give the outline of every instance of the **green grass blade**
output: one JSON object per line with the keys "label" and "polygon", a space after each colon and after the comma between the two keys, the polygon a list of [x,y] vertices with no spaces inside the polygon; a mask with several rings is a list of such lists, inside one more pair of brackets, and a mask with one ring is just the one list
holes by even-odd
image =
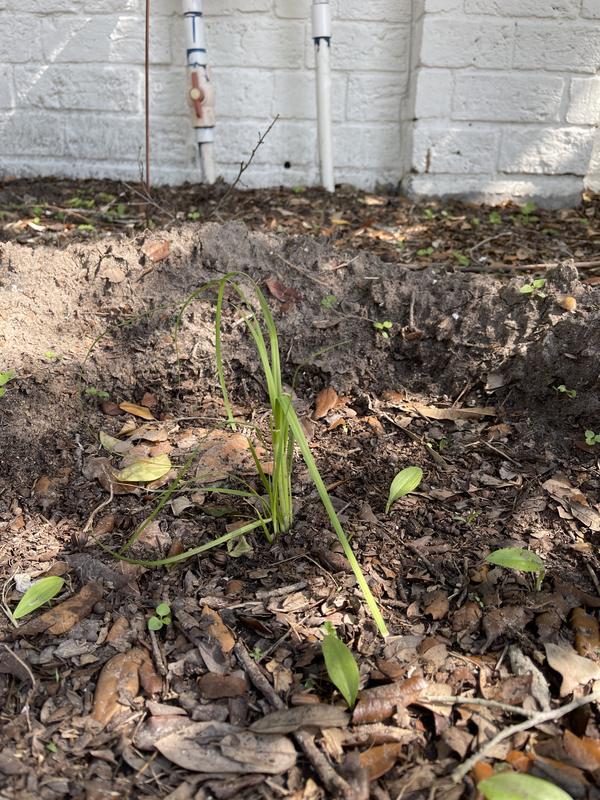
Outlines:
{"label": "green grass blade", "polygon": [[289,424],[319,495],[343,549],[344,553],[350,564],[365,598],[368,607],[377,625],[379,631],[383,637],[388,636],[388,631],[380,611],[347,539],[320,474],[299,420],[293,407],[290,398],[284,395],[280,399],[283,408],[285,409]]}

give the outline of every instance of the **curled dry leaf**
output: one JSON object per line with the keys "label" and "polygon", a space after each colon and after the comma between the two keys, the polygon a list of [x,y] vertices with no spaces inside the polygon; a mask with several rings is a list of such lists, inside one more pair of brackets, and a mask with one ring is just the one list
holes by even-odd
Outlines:
{"label": "curled dry leaf", "polygon": [[576,766],[582,769],[592,772],[600,769],[600,741],[587,736],[579,737],[567,729],[564,734],[563,743],[566,751]]}
{"label": "curled dry leaf", "polygon": [[125,653],[120,653],[114,656],[104,665],[97,682],[92,713],[92,717],[104,726],[116,715],[128,709],[127,700],[132,701],[139,691],[139,671],[142,664],[147,658],[146,652],[138,648],[134,648]]}
{"label": "curled dry leaf", "polygon": [[594,616],[587,614],[583,608],[575,608],[572,613],[571,622],[573,628],[575,632],[575,647],[580,656],[592,656],[600,647],[600,631],[598,621]]}
{"label": "curled dry leaf", "polygon": [[271,295],[284,304],[284,310],[286,310],[302,299],[302,294],[292,287],[288,287],[275,277],[274,276],[267,279],[265,283]]}
{"label": "curled dry leaf", "polygon": [[361,767],[367,770],[369,780],[374,781],[389,771],[394,765],[402,752],[403,744],[391,743],[373,747],[360,754],[360,763]]}
{"label": "curled dry leaf", "polygon": [[566,644],[560,645],[549,643],[545,643],[546,656],[549,664],[553,669],[560,673],[563,679],[560,690],[561,697],[571,694],[579,685],[584,685],[593,680],[600,680],[600,664],[578,655],[572,647]]}
{"label": "curled dry leaf", "polygon": [[393,715],[396,709],[407,706],[414,702],[418,697],[429,685],[428,681],[421,677],[413,677],[405,680],[365,690],[360,694],[358,703],[354,711],[352,719],[354,724],[361,724],[367,722],[377,722],[382,721]]}
{"label": "curled dry leaf", "polygon": [[156,671],[150,658],[147,654],[139,667],[139,676],[140,682],[145,692],[149,695],[157,694],[161,692],[163,687],[163,681]]}
{"label": "curled dry leaf", "polygon": [[205,605],[202,611],[202,615],[201,624],[206,632],[217,640],[223,653],[229,653],[233,648],[235,644],[235,638],[229,629],[223,622],[218,612]]}
{"label": "curled dry leaf", "polygon": [[332,410],[338,407],[340,398],[333,387],[326,387],[318,393],[315,403],[314,419],[320,419],[324,417]]}
{"label": "curled dry leaf", "polygon": [[75,624],[88,616],[96,602],[101,599],[103,593],[101,584],[97,582],[89,582],[75,595],[22,626],[11,634],[13,638],[44,633],[55,635],[60,635],[70,630]]}
{"label": "curled dry leaf", "polygon": [[153,240],[145,243],[142,248],[143,253],[151,262],[159,262],[167,258],[170,252],[170,240]]}
{"label": "curled dry leaf", "polygon": [[566,311],[573,312],[577,309],[577,302],[576,298],[570,295],[559,295],[557,298],[557,304]]}
{"label": "curled dry leaf", "polygon": [[119,404],[119,408],[124,411],[138,417],[148,420],[154,420],[155,418],[151,411],[147,407],[139,405],[125,401]]}
{"label": "curled dry leaf", "polygon": [[180,731],[194,724],[194,722],[185,715],[178,715],[171,714],[152,716],[145,721],[137,731],[134,738],[134,745],[141,750],[153,750],[156,742],[170,734]]}
{"label": "curled dry leaf", "polygon": [[155,745],[161,754],[180,767],[196,772],[281,774],[295,765],[296,759],[296,751],[292,742],[284,736],[256,735],[247,731],[241,731],[233,726],[223,722],[198,722],[158,740]]}
{"label": "curled dry leaf", "polygon": [[349,723],[350,718],[347,712],[336,706],[321,704],[309,704],[274,712],[253,723],[249,729],[257,733],[277,733],[282,734],[296,731],[306,727],[329,728],[346,727]]}
{"label": "curled dry leaf", "polygon": [[227,675],[209,672],[199,677],[198,684],[200,692],[205,698],[210,699],[241,697],[246,693],[247,687],[246,682],[244,677],[240,675]]}
{"label": "curled dry leaf", "polygon": [[441,420],[464,420],[475,419],[487,416],[495,416],[496,412],[494,407],[478,407],[456,408],[452,407],[444,408],[429,406],[414,402],[410,402],[409,407],[413,409],[419,414],[427,418]]}

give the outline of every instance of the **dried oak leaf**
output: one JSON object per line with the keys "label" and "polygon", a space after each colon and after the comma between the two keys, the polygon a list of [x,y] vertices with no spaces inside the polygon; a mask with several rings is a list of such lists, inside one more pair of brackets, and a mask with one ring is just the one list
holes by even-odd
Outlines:
{"label": "dried oak leaf", "polygon": [[430,683],[422,677],[413,677],[405,680],[364,690],[360,694],[358,703],[354,711],[352,719],[354,724],[361,724],[367,722],[380,722],[392,716],[397,708],[402,708],[412,704]]}
{"label": "dried oak leaf", "polygon": [[338,407],[340,399],[337,393],[333,387],[326,387],[318,393],[315,403],[314,419],[319,419],[324,417],[332,410]]}
{"label": "dried oak leaf", "polygon": [[336,706],[321,704],[309,704],[273,712],[258,720],[250,726],[250,730],[259,733],[276,733],[280,734],[292,732],[305,728],[329,728],[346,727],[349,723],[349,715],[342,709]]}
{"label": "dried oak leaf", "polygon": [[600,647],[600,630],[598,622],[594,616],[587,614],[583,608],[575,608],[572,613],[571,619],[571,623],[575,633],[575,647],[580,656],[589,656],[594,654]]}
{"label": "dried oak leaf", "polygon": [[92,717],[104,726],[117,714],[127,710],[130,702],[137,694],[139,690],[139,671],[147,656],[146,652],[138,648],[134,648],[125,653],[120,653],[114,656],[103,667],[97,682],[92,713]]}
{"label": "dried oak leaf", "polygon": [[586,736],[580,738],[567,729],[564,734],[563,739],[563,744],[567,753],[575,765],[582,769],[592,771],[600,770],[600,741]]}
{"label": "dried oak leaf", "polygon": [[10,637],[14,638],[43,633],[55,635],[60,635],[68,631],[77,623],[89,615],[93,607],[102,597],[103,591],[100,583],[93,581],[83,586],[78,593],[12,632]]}
{"label": "dried oak leaf", "polygon": [[549,664],[553,669],[560,673],[563,679],[560,690],[561,698],[571,693],[580,685],[584,685],[593,680],[600,680],[600,664],[578,655],[572,647],[566,644],[560,645],[545,642],[546,657]]}
{"label": "dried oak leaf", "polygon": [[170,252],[170,240],[153,240],[145,243],[142,248],[143,253],[151,262],[159,262],[167,258]]}
{"label": "dried oak leaf", "polygon": [[389,771],[395,764],[402,752],[403,744],[391,743],[372,747],[366,751],[360,754],[360,766],[367,770],[369,780],[374,781]]}
{"label": "dried oak leaf", "polygon": [[284,304],[283,310],[286,310],[302,299],[302,296],[297,290],[292,287],[288,287],[275,277],[271,277],[264,281],[271,295]]}

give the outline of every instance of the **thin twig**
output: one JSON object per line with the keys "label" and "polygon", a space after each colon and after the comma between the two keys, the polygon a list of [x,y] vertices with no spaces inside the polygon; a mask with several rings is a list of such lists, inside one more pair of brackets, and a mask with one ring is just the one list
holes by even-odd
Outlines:
{"label": "thin twig", "polygon": [[111,481],[109,484],[110,490],[109,497],[97,506],[91,513],[81,533],[84,535],[91,529],[94,520],[97,514],[100,510],[108,505],[112,502],[114,495],[114,491],[113,484]]}
{"label": "thin twig", "polygon": [[209,220],[216,215],[226,200],[236,187],[244,174],[251,164],[257,152],[264,142],[266,138],[279,118],[279,113],[273,119],[263,134],[259,134],[258,140],[247,161],[241,161],[237,175],[234,181],[227,189],[215,206],[208,218]]}
{"label": "thin twig", "polygon": [[[146,195],[150,196],[150,189],[151,185],[150,176],[150,132],[149,109],[149,58],[150,36],[150,0],[146,0],[145,9],[145,57],[144,70],[145,114],[145,161],[146,163],[145,176]],[[148,208],[146,205],[146,220],[149,220]]]}
{"label": "thin twig", "polygon": [[475,753],[455,770],[451,776],[453,783],[458,784],[474,766],[501,742],[521,732],[528,730],[546,722],[557,720],[583,706],[600,700],[600,690],[579,698],[568,704],[552,710],[539,712],[527,720],[504,729],[486,743]]}
{"label": "thin twig", "polygon": [[430,704],[451,705],[457,704],[470,705],[477,705],[500,710],[523,717],[532,718],[539,712],[532,710],[527,710],[521,707],[483,698],[470,697],[459,695],[457,696],[425,696],[420,698],[420,701]]}
{"label": "thin twig", "polygon": [[[293,734],[296,741],[303,751],[327,790],[333,796],[341,795],[348,798],[352,796],[350,786],[336,771],[317,747],[312,736],[304,731],[298,731]],[[246,671],[253,685],[261,692],[274,708],[280,710],[286,708],[286,706],[251,657],[242,641],[238,641],[233,649],[238,660]]]}

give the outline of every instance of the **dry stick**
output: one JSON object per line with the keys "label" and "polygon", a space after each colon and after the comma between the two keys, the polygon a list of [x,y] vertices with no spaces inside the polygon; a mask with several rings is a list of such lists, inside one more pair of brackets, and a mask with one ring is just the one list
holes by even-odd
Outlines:
{"label": "dry stick", "polygon": [[[545,262],[534,264],[514,264],[516,265],[497,264],[493,266],[477,266],[461,267],[459,272],[479,272],[492,274],[497,271],[539,271],[553,268],[559,266],[562,262]],[[600,266],[600,260],[581,261],[577,262],[567,258],[564,260],[579,269],[590,269]]]}
{"label": "dry stick", "polygon": [[[146,169],[145,180],[146,192],[149,197],[150,193],[150,135],[149,112],[149,53],[150,31],[150,0],[146,0],[145,13],[145,60],[144,69],[145,91],[145,149]],[[148,207],[146,207],[146,216],[148,220]]]}
{"label": "dry stick", "polygon": [[451,776],[453,783],[458,784],[474,766],[498,744],[508,738],[546,722],[556,720],[583,706],[600,700],[600,691],[596,691],[584,697],[579,698],[568,704],[553,710],[539,712],[527,720],[504,729],[486,743],[474,754],[456,769]]}
{"label": "dry stick", "polygon": [[[317,747],[312,736],[303,731],[298,731],[293,734],[296,741],[303,751],[328,792],[335,796],[340,795],[350,798],[352,793],[349,785],[334,769]],[[234,652],[239,662],[244,668],[253,684],[278,711],[287,707],[278,695],[250,656],[244,644],[239,640],[234,647]]]}
{"label": "dry stick", "polygon": [[234,181],[228,188],[218,202],[208,218],[209,219],[217,214],[219,210],[240,181],[244,173],[250,166],[258,150],[262,145],[273,127],[279,118],[279,114],[277,114],[270,123],[264,134],[259,134],[259,138],[247,161],[241,161],[238,173]]}
{"label": "dry stick", "polygon": [[420,698],[421,702],[433,705],[452,705],[456,704],[471,705],[476,705],[504,711],[513,714],[529,718],[536,716],[538,712],[524,709],[518,706],[507,704],[497,701],[480,698],[459,695],[457,696],[424,696]]}

